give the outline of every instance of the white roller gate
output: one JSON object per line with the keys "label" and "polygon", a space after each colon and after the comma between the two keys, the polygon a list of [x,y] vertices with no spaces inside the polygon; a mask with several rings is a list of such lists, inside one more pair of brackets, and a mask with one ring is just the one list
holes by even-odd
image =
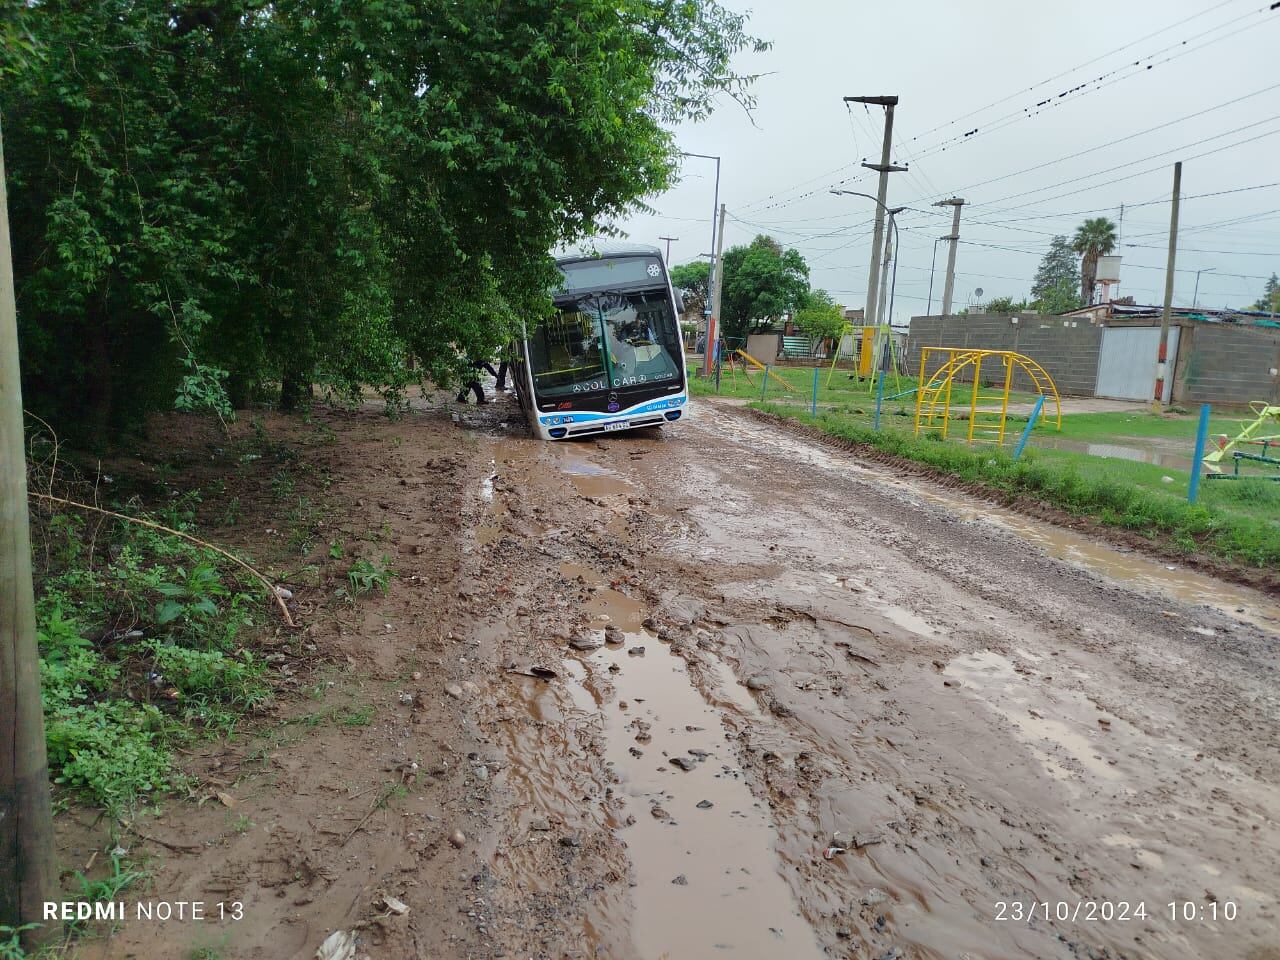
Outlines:
{"label": "white roller gate", "polygon": [[[1138,400],[1153,399],[1160,332],[1158,327],[1105,327],[1103,332],[1098,365],[1095,395],[1099,397]],[[1168,339],[1166,375],[1162,399],[1167,403],[1171,398],[1172,382],[1177,356],[1179,328],[1171,326]]]}

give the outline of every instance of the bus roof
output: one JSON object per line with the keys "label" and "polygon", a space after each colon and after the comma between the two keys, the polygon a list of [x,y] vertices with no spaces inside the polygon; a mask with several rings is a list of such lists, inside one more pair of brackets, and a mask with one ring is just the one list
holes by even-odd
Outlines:
{"label": "bus roof", "polygon": [[657,246],[610,239],[598,239],[553,251],[557,264],[600,257],[623,256],[661,256],[661,251]]}

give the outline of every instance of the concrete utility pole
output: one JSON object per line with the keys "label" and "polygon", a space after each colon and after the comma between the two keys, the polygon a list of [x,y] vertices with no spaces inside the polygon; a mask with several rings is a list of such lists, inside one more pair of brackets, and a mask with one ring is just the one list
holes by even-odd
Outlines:
{"label": "concrete utility pole", "polygon": [[953,206],[953,222],[950,234],[943,238],[950,241],[946,274],[945,278],[941,316],[945,316],[951,313],[954,285],[955,268],[961,208],[967,202],[963,199],[954,197],[947,200],[936,202],[933,206]]}
{"label": "concrete utility pole", "polygon": [[680,240],[676,238],[664,236],[660,236],[658,240],[666,242],[665,262],[670,266],[670,248],[671,242]]}
{"label": "concrete utility pole", "polygon": [[1200,275],[1205,272],[1216,272],[1216,268],[1202,268],[1196,271],[1196,277],[1195,286],[1193,294],[1193,309],[1198,308],[1198,287],[1200,279]]}
{"label": "concrete utility pole", "polygon": [[880,284],[880,260],[884,234],[884,221],[889,173],[903,171],[908,168],[890,164],[894,110],[899,101],[898,96],[873,96],[869,97],[844,97],[845,102],[882,105],[885,109],[885,121],[880,164],[861,163],[863,167],[878,171],[879,177],[877,196],[877,207],[870,263],[864,322],[868,326],[877,324],[880,320],[874,315]]}
{"label": "concrete utility pole", "polygon": [[12,262],[3,156],[3,137],[0,131],[0,924],[16,928],[32,922],[42,925],[23,934],[23,943],[32,948],[51,941],[58,931],[43,920],[43,902],[55,900],[57,886],[53,855],[53,834],[35,626],[21,392]]}
{"label": "concrete utility pole", "polygon": [[1180,196],[1180,186],[1182,165],[1180,161],[1174,164],[1171,216],[1166,277],[1156,370],[1156,376],[1152,406],[1153,412],[1159,413],[1163,411],[1163,399],[1164,385],[1167,373],[1167,345],[1171,314],[1174,283]]}
{"label": "concrete utility pole", "polygon": [[720,269],[726,211],[725,205],[721,204],[719,211],[715,261],[717,268],[714,275],[711,313],[708,319],[706,343],[704,349],[704,360],[703,371],[705,376],[711,376],[713,369],[718,335],[718,326],[720,317],[723,280],[723,270]]}

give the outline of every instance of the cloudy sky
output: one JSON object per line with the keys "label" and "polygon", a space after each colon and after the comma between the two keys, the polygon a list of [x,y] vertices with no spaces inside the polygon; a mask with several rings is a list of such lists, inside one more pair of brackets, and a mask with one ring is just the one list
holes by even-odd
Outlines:
{"label": "cloudy sky", "polygon": [[[811,265],[811,280],[849,306],[863,306],[871,244],[872,201],[827,193],[833,185],[875,194],[875,174],[860,168],[862,159],[878,162],[884,110],[844,105],[843,96],[897,94],[892,160],[911,169],[890,176],[889,206],[909,206],[899,217],[902,239],[893,322],[926,312],[934,240],[948,231],[950,211],[931,204],[952,194],[965,198],[957,263],[956,308],[979,298],[1027,295],[1039,258],[1054,233],[1068,234],[1087,216],[1105,215],[1121,222],[1122,283],[1116,293],[1154,304],[1162,299],[1173,161],[1183,160],[1183,195],[1175,304],[1191,304],[1198,269],[1200,305],[1242,306],[1259,298],[1265,277],[1280,266],[1280,9],[1268,10],[1271,0],[1084,0],[1054,4],[1021,0],[931,0],[878,4],[831,0],[725,0],[733,9],[752,10],[752,30],[774,44],[769,53],[740,57],[739,70],[761,74],[753,117],[727,101],[710,120],[678,129],[677,144],[686,151],[722,156],[720,196],[728,208],[726,247],[764,232],[801,251]],[[677,188],[650,200],[656,214],[634,216],[619,225],[634,240],[657,243],[660,236],[673,236],[671,261],[682,263],[710,251],[715,163],[690,157]],[[939,242],[932,304],[940,301],[947,244]]]}

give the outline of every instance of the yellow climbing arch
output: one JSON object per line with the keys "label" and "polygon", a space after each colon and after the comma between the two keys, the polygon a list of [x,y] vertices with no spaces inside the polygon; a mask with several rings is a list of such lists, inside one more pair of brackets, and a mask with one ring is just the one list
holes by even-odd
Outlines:
{"label": "yellow climbing arch", "polygon": [[[935,430],[944,438],[948,438],[952,409],[952,388],[957,376],[963,373],[972,386],[968,406],[966,440],[999,444],[1004,442],[1009,397],[1015,369],[1021,369],[1034,386],[1034,390],[1046,398],[1043,418],[1053,418],[1057,429],[1061,430],[1061,406],[1059,394],[1052,378],[1035,360],[1016,352],[948,347],[923,347],[920,361],[919,387],[916,393],[915,434]],[[992,386],[983,388],[984,367]],[[1050,399],[1054,405],[1052,413],[1047,409]]]}

